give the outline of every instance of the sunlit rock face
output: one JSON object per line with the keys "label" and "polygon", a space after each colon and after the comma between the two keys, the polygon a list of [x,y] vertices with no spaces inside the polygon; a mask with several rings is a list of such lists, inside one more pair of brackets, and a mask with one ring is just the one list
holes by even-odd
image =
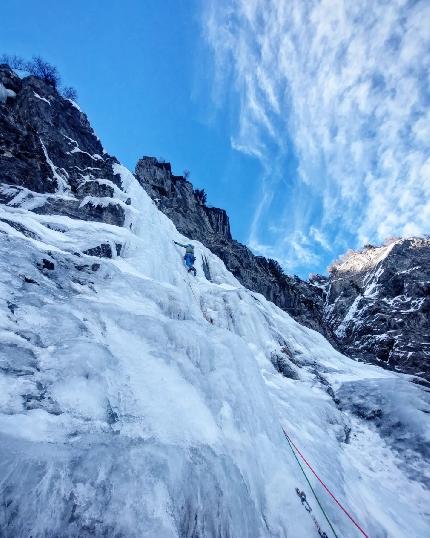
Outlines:
{"label": "sunlit rock face", "polygon": [[368,247],[359,252],[352,252],[343,259],[333,265],[328,283],[324,311],[324,319],[332,330],[341,349],[350,356],[370,361],[374,361],[391,368],[415,374],[430,379],[430,240],[421,238],[392,240],[388,245],[381,247]]}

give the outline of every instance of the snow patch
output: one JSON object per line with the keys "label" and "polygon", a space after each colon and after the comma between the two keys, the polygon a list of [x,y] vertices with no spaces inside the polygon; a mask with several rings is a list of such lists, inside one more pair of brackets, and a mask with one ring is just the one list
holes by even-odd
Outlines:
{"label": "snow patch", "polygon": [[[45,146],[42,140],[39,137],[46,160],[51,169],[54,178],[57,182],[57,192],[61,194],[71,192],[71,188],[69,182],[68,184],[67,178],[62,175],[58,172],[59,168],[55,166],[49,157]],[[67,174],[67,172],[64,173]]]}
{"label": "snow patch", "polygon": [[87,155],[93,160],[99,160],[104,161],[103,157],[102,157],[98,154],[91,154],[87,152],[80,149],[77,141],[63,134],[63,136],[69,140],[75,147],[69,152],[67,153],[71,154],[78,153],[82,153]]}
{"label": "snow patch", "polygon": [[397,240],[399,241],[394,241],[388,245],[377,247],[367,248],[362,251],[352,251],[351,253],[332,265],[333,268],[342,273],[351,272],[356,274],[359,273],[364,272],[375,266],[385,258],[387,257],[395,245],[396,245],[403,240]]}
{"label": "snow patch", "polygon": [[47,104],[51,106],[51,104],[49,100],[39,95],[37,92],[33,91],[34,96],[38,99],[47,103]]}
{"label": "snow patch", "polygon": [[76,108],[81,114],[82,112],[82,111],[78,104],[73,100],[71,99],[65,99],[70,102],[74,108]]}
{"label": "snow patch", "polygon": [[96,160],[103,160],[103,158],[98,154],[92,154],[92,155],[89,153],[80,149],[79,147],[74,147],[69,153],[71,154],[76,153],[80,153],[87,154],[91,159]]}
{"label": "snow patch", "polygon": [[133,212],[138,213],[137,209],[127,204],[121,200],[117,198],[105,197],[97,197],[88,195],[84,197],[80,203],[79,207],[81,208],[87,205],[91,205],[95,207],[107,207],[111,205],[117,205],[123,208],[127,212]]}

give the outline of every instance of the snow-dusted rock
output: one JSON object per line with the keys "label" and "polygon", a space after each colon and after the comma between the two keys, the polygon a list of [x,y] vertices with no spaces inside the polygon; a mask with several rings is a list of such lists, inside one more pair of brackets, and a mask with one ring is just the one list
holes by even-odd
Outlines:
{"label": "snow-dusted rock", "polygon": [[[112,171],[112,166],[117,160],[103,152],[103,148],[84,114],[75,107],[70,100],[63,98],[52,85],[32,76],[19,79],[6,65],[0,65],[0,99],[2,94],[1,87],[13,88],[16,98],[7,100],[0,109],[1,128],[0,149],[0,175],[2,186],[0,198],[4,203],[30,205],[38,211],[49,214],[63,214],[71,217],[120,224],[124,224],[125,212],[120,194],[118,201],[119,181]],[[93,203],[80,204],[85,196],[93,196]],[[97,203],[97,198],[103,198],[103,203]],[[108,183],[117,187],[114,192]],[[105,203],[110,196],[112,203]]]}
{"label": "snow-dusted rock", "polygon": [[12,90],[7,88],[0,82],[0,104],[2,104],[6,103],[7,99],[16,97],[16,93]]}
{"label": "snow-dusted rock", "polygon": [[430,239],[418,238],[394,240],[382,247],[368,247],[358,252],[352,252],[344,259],[333,265],[327,290],[324,317],[336,336],[337,341],[344,352],[352,357],[380,363],[394,369],[415,374],[430,381]]}

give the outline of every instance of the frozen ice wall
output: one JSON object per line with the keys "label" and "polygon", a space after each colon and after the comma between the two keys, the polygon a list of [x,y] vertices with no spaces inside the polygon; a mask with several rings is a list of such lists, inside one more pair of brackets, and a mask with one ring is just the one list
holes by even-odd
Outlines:
{"label": "frozen ice wall", "polygon": [[[316,528],[296,495],[294,487],[305,490],[318,520],[329,536],[330,531],[312,496],[283,436],[284,426],[331,488],[373,538],[430,535],[428,490],[429,394],[403,376],[349,360],[335,351],[320,335],[295,323],[289,316],[261,296],[242,288],[217,257],[196,242],[198,278],[187,275],[182,264],[182,251],[172,240],[185,241],[125,168],[115,164],[131,202],[125,227],[37,214],[22,208],[0,206],[1,289],[0,368],[0,535],[15,537],[67,537],[71,536],[172,537],[316,537]],[[310,478],[339,536],[355,537],[361,535],[311,476]],[[126,244],[121,256],[103,260],[83,253],[105,242]],[[210,281],[203,274],[202,255],[208,260]]]}

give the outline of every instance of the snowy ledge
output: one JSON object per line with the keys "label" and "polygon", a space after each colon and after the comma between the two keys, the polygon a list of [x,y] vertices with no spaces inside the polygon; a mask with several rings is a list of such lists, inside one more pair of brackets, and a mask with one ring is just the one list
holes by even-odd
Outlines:
{"label": "snowy ledge", "polygon": [[95,207],[107,207],[110,205],[117,205],[124,209],[124,210],[133,212],[138,214],[138,212],[135,208],[119,199],[108,197],[101,197],[87,196],[80,202],[79,208],[83,208],[87,205],[92,205]]}

